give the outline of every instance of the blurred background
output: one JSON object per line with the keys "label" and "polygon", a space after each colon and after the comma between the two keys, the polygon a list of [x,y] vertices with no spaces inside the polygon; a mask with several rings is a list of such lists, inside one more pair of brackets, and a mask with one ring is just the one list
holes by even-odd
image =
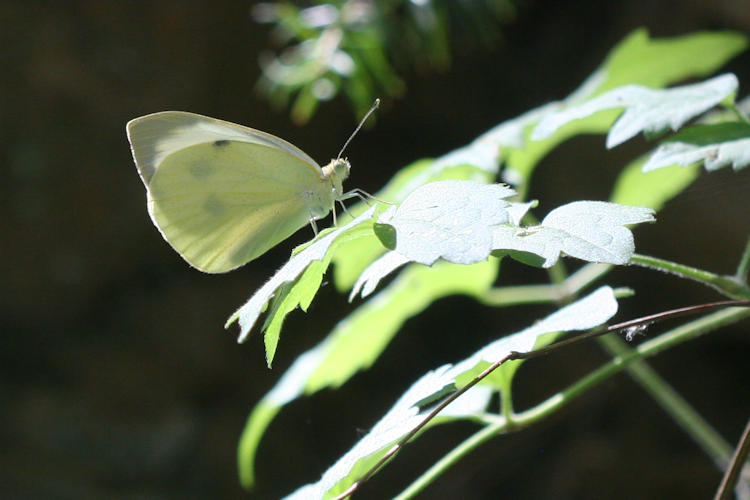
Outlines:
{"label": "blurred background", "polygon": [[[131,159],[124,124],[134,117],[162,110],[186,110],[240,123],[286,138],[323,164],[336,154],[356,124],[355,108],[370,104],[367,89],[351,89],[315,106],[316,98],[284,104],[284,89],[275,89],[273,105],[257,84],[279,41],[274,24],[257,22],[269,13],[244,1],[74,2],[0,0],[0,251],[3,283],[0,299],[0,490],[5,498],[277,498],[315,479],[360,437],[422,372],[460,359],[488,341],[526,325],[550,308],[485,309],[463,297],[448,298],[407,324],[374,368],[339,389],[299,400],[282,411],[261,444],[257,465],[258,489],[248,494],[238,486],[235,461],[237,441],[248,413],[300,352],[316,344],[351,306],[329,286],[324,288],[307,314],[293,313],[286,322],[273,370],[267,369],[259,335],[239,347],[235,329],[224,331],[224,320],[286,260],[292,247],[312,237],[307,228],[261,258],[228,275],[206,275],[190,268],[162,239],[146,213],[144,189]],[[405,57],[391,62],[394,78],[374,90],[384,101],[375,118],[347,149],[354,170],[348,184],[375,193],[399,168],[419,158],[438,156],[465,144],[489,128],[545,102],[564,97],[599,65],[610,48],[637,27],[645,26],[655,38],[708,29],[732,29],[750,34],[750,4],[746,1],[520,1],[496,3],[495,17],[467,21],[459,12],[472,2],[457,2],[443,40],[447,48],[442,57],[403,35]],[[426,491],[423,498],[703,498],[711,496],[722,476],[709,459],[626,375],[619,375],[551,419],[523,433],[501,437],[466,458]],[[659,223],[636,230],[638,251],[731,274],[750,231],[750,169],[735,173],[725,170],[701,178],[659,214]],[[735,444],[750,412],[747,324],[739,324],[653,358],[652,365],[710,420],[728,441]],[[575,199],[606,199],[619,168],[650,146],[640,137],[607,153],[602,136],[576,138],[552,153],[540,166],[530,195],[543,201],[538,214]],[[632,267],[609,275],[607,284],[633,287],[639,294],[623,303],[618,320],[719,298],[697,285]],[[360,498],[384,498],[397,492],[475,428],[467,424],[431,430],[364,489]],[[594,343],[531,362],[515,393],[530,406],[606,361],[606,355]],[[503,271],[503,284],[545,279],[543,275],[511,263]],[[723,69],[738,74],[743,97],[750,82],[750,58],[746,52]],[[411,23],[416,2],[391,9],[395,25]],[[314,98],[331,96],[331,88],[320,88]]]}

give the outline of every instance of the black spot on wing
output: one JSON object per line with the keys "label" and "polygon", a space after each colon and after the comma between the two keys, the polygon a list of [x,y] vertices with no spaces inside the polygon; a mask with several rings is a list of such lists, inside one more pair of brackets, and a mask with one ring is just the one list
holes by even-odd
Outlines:
{"label": "black spot on wing", "polygon": [[204,210],[209,214],[213,216],[218,216],[222,214],[226,209],[225,203],[220,200],[215,194],[211,194],[206,200],[203,205]]}
{"label": "black spot on wing", "polygon": [[195,178],[200,179],[204,179],[211,175],[215,170],[213,166],[206,162],[202,161],[194,161],[188,166],[189,171]]}
{"label": "black spot on wing", "polygon": [[226,146],[231,142],[228,140],[215,140],[213,144],[214,146],[219,148],[222,147]]}

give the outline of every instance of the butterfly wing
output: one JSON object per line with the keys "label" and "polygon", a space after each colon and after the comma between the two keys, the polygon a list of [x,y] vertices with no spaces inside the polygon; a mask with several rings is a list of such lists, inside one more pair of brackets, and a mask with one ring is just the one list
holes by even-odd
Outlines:
{"label": "butterfly wing", "polygon": [[140,175],[147,188],[154,173],[165,157],[184,148],[198,144],[226,140],[232,140],[277,147],[320,171],[320,166],[303,151],[280,138],[261,131],[229,122],[192,113],[177,111],[165,111],[139,117],[128,122],[126,129],[133,156]]}
{"label": "butterfly wing", "polygon": [[[297,148],[274,136],[242,127],[211,119],[204,122],[198,121],[198,133],[194,133],[195,126],[177,126],[170,129],[180,131],[167,134],[161,141],[156,137],[165,117],[158,115],[159,124],[155,127],[147,121],[129,129],[134,156],[147,189],[148,210],[154,223],[167,241],[188,263],[205,272],[217,273],[232,270],[259,256],[307,224],[310,218],[321,215],[312,211],[310,200],[316,200],[316,206],[331,207],[333,195],[317,164]],[[139,141],[137,137],[154,137],[150,144]],[[179,122],[174,116],[167,116],[173,124]],[[196,115],[182,114],[192,121]]]}

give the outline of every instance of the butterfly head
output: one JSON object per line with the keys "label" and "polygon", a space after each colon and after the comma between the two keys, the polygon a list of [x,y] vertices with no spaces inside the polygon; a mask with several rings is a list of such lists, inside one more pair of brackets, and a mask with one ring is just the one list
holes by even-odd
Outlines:
{"label": "butterfly head", "polygon": [[347,159],[342,158],[338,158],[333,160],[323,167],[322,170],[324,178],[330,179],[334,192],[338,195],[343,194],[343,182],[349,175],[351,166]]}

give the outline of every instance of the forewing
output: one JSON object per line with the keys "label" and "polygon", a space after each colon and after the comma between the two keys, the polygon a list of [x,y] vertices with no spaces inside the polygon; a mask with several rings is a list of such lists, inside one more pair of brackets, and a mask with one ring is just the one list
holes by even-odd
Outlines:
{"label": "forewing", "polygon": [[237,141],[273,147],[277,148],[295,157],[320,171],[320,166],[303,151],[282,139],[264,132],[232,123],[192,113],[176,111],[165,111],[144,116],[131,120],[126,128],[134,160],[144,184],[148,187],[155,172],[166,157],[185,148],[199,144],[220,141]]}
{"label": "forewing", "polygon": [[259,256],[307,224],[311,214],[306,203],[305,192],[312,192],[333,202],[331,192],[317,170],[286,150],[270,145],[223,139],[219,141],[181,148],[163,158],[148,184],[148,206],[152,219],[170,245],[190,264],[203,271],[213,273],[225,272],[238,267]]}

